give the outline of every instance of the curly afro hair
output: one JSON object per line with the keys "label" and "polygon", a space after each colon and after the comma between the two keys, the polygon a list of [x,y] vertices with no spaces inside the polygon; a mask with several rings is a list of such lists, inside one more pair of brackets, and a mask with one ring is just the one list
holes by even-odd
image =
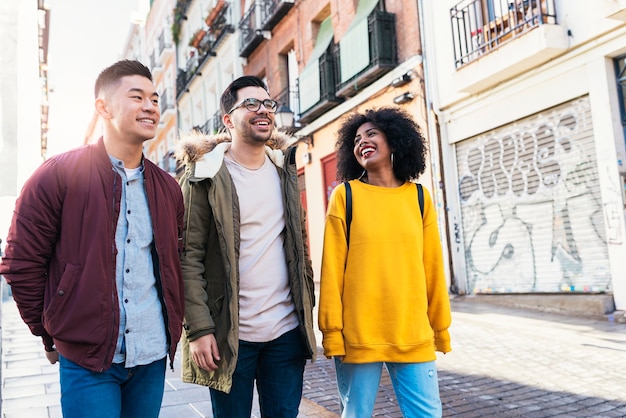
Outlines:
{"label": "curly afro hair", "polygon": [[358,128],[369,121],[385,134],[394,157],[393,167],[394,175],[399,179],[403,181],[417,180],[420,175],[425,171],[426,165],[427,145],[419,127],[408,112],[400,108],[392,107],[384,107],[374,110],[367,110],[362,113],[355,113],[347,116],[337,132],[338,137],[336,142],[337,158],[337,181],[347,181],[359,178],[363,172],[363,168],[358,162],[354,155],[354,141]]}

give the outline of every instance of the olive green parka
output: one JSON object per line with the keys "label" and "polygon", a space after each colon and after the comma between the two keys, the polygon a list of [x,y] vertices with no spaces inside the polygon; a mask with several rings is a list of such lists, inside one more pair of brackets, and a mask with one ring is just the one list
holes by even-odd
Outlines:
{"label": "olive green parka", "polygon": [[[199,384],[228,393],[232,385],[232,376],[237,364],[239,332],[239,271],[238,267],[240,236],[239,202],[233,181],[224,162],[224,154],[231,146],[230,137],[226,132],[212,136],[195,133],[183,139],[176,153],[177,159],[185,164],[185,171],[180,179],[185,205],[185,226],[181,259],[185,291],[185,311],[182,341],[182,378],[184,382]],[[299,321],[299,329],[308,351],[308,357],[314,362],[316,349],[312,310],[315,303],[313,276],[307,241],[304,212],[300,202],[294,146],[290,146],[286,135],[275,132],[266,145],[266,153],[275,165],[281,181],[285,214],[284,242],[290,291]],[[211,333],[215,335],[221,357],[217,370],[210,372],[199,368],[190,357],[189,342]]]}

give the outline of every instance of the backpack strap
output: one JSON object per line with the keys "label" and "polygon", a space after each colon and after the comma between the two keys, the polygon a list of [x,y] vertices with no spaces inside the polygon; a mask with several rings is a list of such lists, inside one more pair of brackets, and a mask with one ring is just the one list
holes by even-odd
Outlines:
{"label": "backpack strap", "polygon": [[418,200],[422,218],[423,220],[424,212],[424,199],[423,188],[421,184],[417,183],[416,183],[418,194]]}
{"label": "backpack strap", "polygon": [[352,195],[350,183],[346,181],[342,184],[344,184],[346,191],[346,214],[347,236],[347,243],[349,248],[350,234],[350,228],[352,217]]}

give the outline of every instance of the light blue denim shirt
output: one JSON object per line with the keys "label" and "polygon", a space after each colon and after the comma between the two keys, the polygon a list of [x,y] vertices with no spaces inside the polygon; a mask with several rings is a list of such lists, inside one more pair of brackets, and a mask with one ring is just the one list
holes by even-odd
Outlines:
{"label": "light blue denim shirt", "polygon": [[151,250],[153,239],[152,223],[144,183],[144,167],[142,162],[141,168],[128,178],[122,161],[110,156],[113,166],[120,175],[123,182],[120,210],[115,237],[117,251],[116,264],[116,280],[120,310],[120,323],[119,334],[113,363],[124,363],[127,368],[148,364],[165,357],[168,351],[166,332],[162,308],[156,287]]}

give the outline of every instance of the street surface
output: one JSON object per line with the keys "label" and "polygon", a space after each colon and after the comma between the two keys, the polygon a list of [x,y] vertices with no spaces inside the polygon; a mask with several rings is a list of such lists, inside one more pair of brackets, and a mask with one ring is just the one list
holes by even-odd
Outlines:
{"label": "street surface", "polygon": [[[523,417],[536,418],[559,417],[626,417],[626,325],[612,322],[508,308],[472,302],[467,299],[453,299],[452,352],[438,357],[437,362],[444,417]],[[47,364],[39,338],[32,336],[21,320],[12,298],[3,298],[2,311],[2,418],[60,418],[58,366]],[[339,411],[333,362],[322,355],[320,350],[318,361],[306,366],[303,398],[298,418],[337,418]],[[167,370],[165,391],[160,418],[181,418],[212,417],[208,388],[181,382],[180,377],[180,354],[175,361],[175,371]],[[375,410],[375,417],[401,417],[388,376],[384,372]],[[256,402],[253,414],[255,418],[260,416]]]}
{"label": "street surface", "polygon": [[[452,352],[445,355],[439,354],[437,361],[444,417],[531,417],[536,418],[559,417],[626,417],[626,325],[602,321],[480,304],[459,298],[453,301],[453,324],[451,328]],[[322,356],[319,362],[307,367],[305,397],[338,414],[339,406],[334,387],[323,383],[335,378],[332,364]],[[384,375],[375,410],[375,417],[401,417],[388,376]]]}

